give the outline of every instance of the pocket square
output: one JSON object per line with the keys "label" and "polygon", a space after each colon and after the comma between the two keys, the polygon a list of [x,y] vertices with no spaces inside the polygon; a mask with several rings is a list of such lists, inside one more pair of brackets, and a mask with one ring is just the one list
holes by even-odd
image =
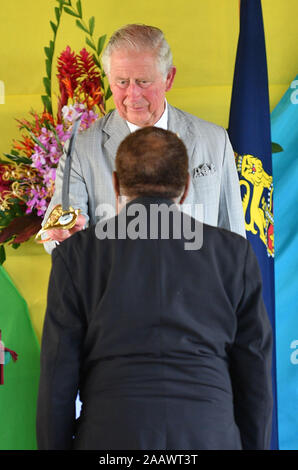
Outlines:
{"label": "pocket square", "polygon": [[212,163],[204,163],[193,169],[193,176],[194,178],[211,175],[215,173],[216,171],[215,165]]}

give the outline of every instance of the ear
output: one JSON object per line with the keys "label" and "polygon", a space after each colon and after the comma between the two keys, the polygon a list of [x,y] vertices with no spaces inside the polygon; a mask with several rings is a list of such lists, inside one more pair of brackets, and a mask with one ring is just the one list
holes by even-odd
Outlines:
{"label": "ear", "polygon": [[179,202],[179,204],[183,204],[183,203],[186,198],[188,194],[190,183],[190,174],[188,173],[187,181],[185,186],[183,194]]}
{"label": "ear", "polygon": [[166,80],[166,92],[170,90],[172,87],[176,73],[176,67],[174,66],[173,65],[168,73]]}

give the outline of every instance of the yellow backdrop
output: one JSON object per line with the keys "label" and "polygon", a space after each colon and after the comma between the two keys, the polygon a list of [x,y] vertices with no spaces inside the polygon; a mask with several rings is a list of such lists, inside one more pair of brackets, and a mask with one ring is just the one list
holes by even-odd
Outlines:
{"label": "yellow backdrop", "polygon": [[[168,94],[168,100],[174,105],[201,117],[227,127],[235,57],[239,28],[239,0],[152,0],[148,1],[132,0],[111,0],[104,2],[97,0],[82,0],[83,14],[86,20],[95,15],[95,32],[97,36],[107,33],[108,37],[116,29],[126,23],[137,22],[156,25],[163,30],[172,48],[175,64],[178,70],[173,90]],[[54,17],[55,0],[15,0],[11,2],[1,0],[0,16],[1,20],[0,37],[1,50],[0,71],[0,88],[5,90],[4,104],[0,104],[0,156],[11,149],[12,140],[20,135],[14,118],[28,117],[30,108],[40,112],[42,108],[40,96],[44,93],[42,79],[45,74],[45,59],[44,48],[52,37],[50,22]],[[297,46],[297,24],[298,0],[262,0],[267,50],[271,110],[275,106],[296,75],[298,67]],[[45,308],[47,285],[51,262],[50,256],[46,254],[41,246],[29,241],[16,250],[9,247],[4,267],[27,302],[34,328],[40,341]],[[64,13],[59,31],[56,46],[56,56],[68,45],[77,52],[85,46],[84,33],[75,26],[75,20]]]}

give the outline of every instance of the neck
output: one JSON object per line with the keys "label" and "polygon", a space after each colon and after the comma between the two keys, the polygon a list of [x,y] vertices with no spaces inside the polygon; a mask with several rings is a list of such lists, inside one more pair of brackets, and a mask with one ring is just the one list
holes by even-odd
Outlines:
{"label": "neck", "polygon": [[[118,195],[117,199],[117,203],[116,205],[117,209],[117,213],[118,213],[129,203],[135,199],[140,198],[143,196],[137,195],[132,196]],[[181,200],[182,194],[175,198],[166,198],[172,200],[174,204],[179,204]]]}

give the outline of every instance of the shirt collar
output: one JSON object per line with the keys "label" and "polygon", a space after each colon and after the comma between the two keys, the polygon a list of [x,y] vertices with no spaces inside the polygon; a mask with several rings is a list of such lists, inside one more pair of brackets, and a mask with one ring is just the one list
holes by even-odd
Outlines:
{"label": "shirt collar", "polygon": [[[168,124],[168,107],[167,100],[165,100],[165,109],[162,115],[158,121],[154,124],[155,127],[159,127],[164,129],[167,130]],[[140,128],[140,127],[133,124],[128,121],[126,121],[130,130],[130,132],[133,132]]]}

